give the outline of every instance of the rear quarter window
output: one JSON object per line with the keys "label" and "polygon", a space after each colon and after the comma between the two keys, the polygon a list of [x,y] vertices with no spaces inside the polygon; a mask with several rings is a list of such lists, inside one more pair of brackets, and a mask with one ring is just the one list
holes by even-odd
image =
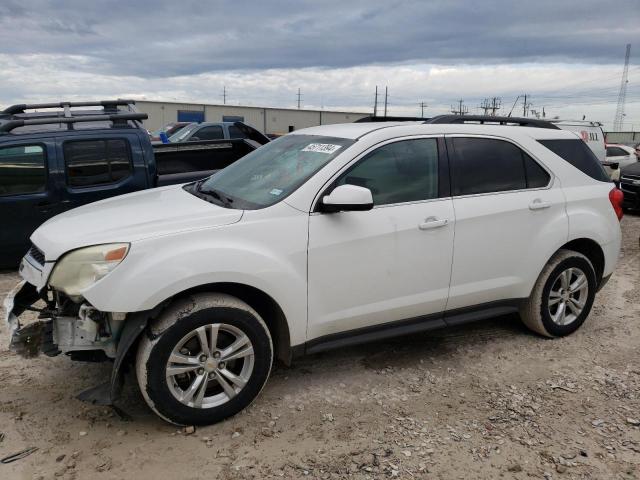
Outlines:
{"label": "rear quarter window", "polygon": [[538,140],[538,142],[593,179],[604,182],[610,182],[610,179],[600,162],[585,142],[579,139],[554,139],[550,140]]}

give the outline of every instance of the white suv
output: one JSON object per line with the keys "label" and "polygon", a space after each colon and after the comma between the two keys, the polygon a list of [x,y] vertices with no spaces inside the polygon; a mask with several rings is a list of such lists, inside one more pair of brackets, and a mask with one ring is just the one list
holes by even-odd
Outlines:
{"label": "white suv", "polygon": [[[365,123],[324,126],[297,131],[266,145],[214,175],[199,182],[124,195],[72,210],[48,221],[31,236],[33,246],[19,267],[24,281],[6,300],[7,319],[13,329],[12,348],[27,355],[65,353],[73,359],[113,359],[115,367],[109,383],[81,394],[82,398],[109,405],[116,397],[123,367],[133,363],[144,399],[159,416],[177,424],[211,424],[236,413],[256,398],[267,380],[275,356],[287,364],[296,356],[396,335],[403,335],[519,311],[525,325],[541,335],[556,337],[571,334],[587,319],[597,291],[613,273],[619,253],[622,197],[587,146],[573,134],[553,127],[403,123]],[[20,326],[18,316],[38,299],[46,301],[39,323]]]}

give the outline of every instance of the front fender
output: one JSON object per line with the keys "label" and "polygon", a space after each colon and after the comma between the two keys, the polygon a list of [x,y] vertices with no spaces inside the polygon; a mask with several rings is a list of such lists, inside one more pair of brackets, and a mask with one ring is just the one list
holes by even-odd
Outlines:
{"label": "front fender", "polygon": [[214,239],[204,231],[190,234],[188,241],[180,244],[154,239],[133,243],[126,260],[107,276],[83,292],[83,296],[97,309],[106,312],[123,312],[127,313],[151,310],[164,301],[191,288],[214,283],[235,283],[249,286],[264,292],[276,301],[287,319],[292,345],[306,341],[306,237],[296,246],[279,244],[266,241],[252,241],[249,236],[239,242],[237,236],[227,241],[221,233]]}

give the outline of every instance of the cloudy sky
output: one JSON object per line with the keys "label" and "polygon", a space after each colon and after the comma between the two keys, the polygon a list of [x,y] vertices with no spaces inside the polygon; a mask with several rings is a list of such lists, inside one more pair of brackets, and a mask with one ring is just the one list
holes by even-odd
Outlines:
{"label": "cloudy sky", "polygon": [[612,125],[620,84],[626,43],[632,43],[625,125],[640,130],[640,0],[482,0],[384,0],[199,1],[0,0],[0,105],[47,100],[125,97],[221,104],[223,85],[228,90],[227,103],[267,106],[295,106],[298,87],[302,93],[302,107],[364,111],[372,111],[376,84],[382,93],[387,85],[389,115],[420,115],[419,102],[426,102],[425,116],[446,112],[461,98],[471,113],[478,113],[483,98],[502,97],[503,113],[522,113],[522,94],[528,94],[530,109],[563,118],[586,118]]}

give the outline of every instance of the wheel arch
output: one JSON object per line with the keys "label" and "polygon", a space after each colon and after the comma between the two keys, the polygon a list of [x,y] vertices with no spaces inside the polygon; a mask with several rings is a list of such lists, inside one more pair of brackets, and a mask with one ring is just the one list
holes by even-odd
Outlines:
{"label": "wheel arch", "polygon": [[559,249],[571,250],[585,255],[591,262],[594,268],[598,285],[601,283],[605,266],[605,256],[602,247],[594,240],[587,238],[580,238],[569,241],[562,246]]}
{"label": "wheel arch", "polygon": [[274,356],[287,365],[291,365],[292,353],[289,325],[286,317],[281,307],[270,295],[255,287],[240,283],[226,282],[219,282],[200,285],[180,292],[164,302],[165,306],[177,299],[196,293],[224,293],[236,297],[245,302],[259,314],[268,327],[274,346]]}

